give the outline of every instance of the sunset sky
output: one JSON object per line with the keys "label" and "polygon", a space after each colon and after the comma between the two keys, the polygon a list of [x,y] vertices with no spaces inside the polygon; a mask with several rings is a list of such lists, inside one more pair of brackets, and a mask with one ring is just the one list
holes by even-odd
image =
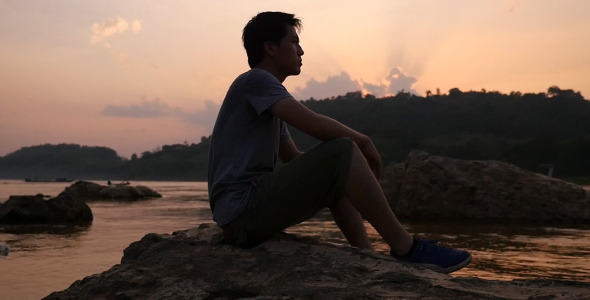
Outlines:
{"label": "sunset sky", "polygon": [[451,89],[533,93],[545,92],[552,85],[581,92],[586,99],[590,99],[590,0],[435,0],[313,1],[309,0],[271,1],[108,0],[94,1],[66,0],[0,0],[0,157],[26,146],[65,143],[110,147],[126,158],[167,144],[198,143],[201,137],[209,135],[225,92],[235,77],[248,69],[245,52],[241,44],[241,29],[255,13],[271,10],[292,12],[302,19],[301,44],[305,52],[301,76],[287,78],[285,85],[297,99],[324,98],[359,90],[381,97],[403,90],[424,96],[426,90],[446,92]]}

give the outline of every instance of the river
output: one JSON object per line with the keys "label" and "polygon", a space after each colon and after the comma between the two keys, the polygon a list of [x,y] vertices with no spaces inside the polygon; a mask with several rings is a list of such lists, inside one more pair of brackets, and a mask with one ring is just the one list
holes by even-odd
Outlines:
{"label": "river", "polygon": [[[0,244],[7,244],[10,248],[9,256],[0,258],[0,299],[39,299],[53,292],[67,288],[71,283],[86,276],[102,272],[119,263],[125,248],[131,243],[140,239],[147,233],[168,233],[193,227],[203,222],[212,222],[207,195],[207,186],[205,182],[132,182],[133,185],[145,185],[161,193],[163,198],[134,202],[89,202],[95,219],[89,227],[57,227],[49,229],[44,227],[22,227],[0,226]],[[474,276],[485,279],[502,280],[547,278],[590,282],[590,228],[531,227],[511,225],[482,225],[430,224],[404,223],[410,232],[429,238],[438,240],[448,245],[469,250],[473,256],[473,262],[467,267],[452,274],[457,277]],[[32,195],[40,193],[54,197],[72,183],[31,183],[13,180],[0,180],[0,202],[6,201],[10,195]],[[292,228],[288,232],[316,237],[329,242],[341,244],[346,243],[325,210],[312,219]],[[366,226],[377,251],[387,253],[388,249],[370,225]]]}

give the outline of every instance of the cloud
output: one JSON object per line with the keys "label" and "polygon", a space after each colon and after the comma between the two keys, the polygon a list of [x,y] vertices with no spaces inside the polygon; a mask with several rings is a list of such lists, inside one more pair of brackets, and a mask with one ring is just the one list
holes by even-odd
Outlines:
{"label": "cloud", "polygon": [[177,113],[182,110],[177,108],[173,108],[159,98],[155,98],[154,100],[147,100],[143,99],[139,105],[122,106],[116,105],[107,105],[103,111],[103,115],[110,116],[118,117],[135,118],[153,118],[167,116]]}
{"label": "cloud", "polygon": [[[129,22],[123,18],[119,16],[111,18],[105,20],[101,23],[93,23],[92,28],[93,34],[90,40],[91,44],[97,44],[102,42],[113,35],[122,33],[126,31],[129,27]],[[135,19],[132,23],[132,30],[135,34],[141,30],[141,21]],[[108,48],[108,42],[107,45]]]}
{"label": "cloud", "polygon": [[177,118],[188,123],[201,126],[211,131],[213,127],[220,108],[220,105],[211,101],[206,101],[203,108],[200,110],[192,112],[188,112],[181,108],[168,105],[166,102],[156,97],[155,99],[151,100],[142,99],[141,103],[137,105],[122,106],[118,105],[107,105],[101,114],[108,116],[126,118],[149,118],[170,117]]}
{"label": "cloud", "polygon": [[344,72],[337,76],[331,76],[325,81],[321,82],[314,79],[309,80],[303,88],[296,88],[292,94],[296,98],[300,100],[306,100],[310,98],[321,99],[329,98],[333,96],[345,95],[346,93],[360,91],[379,97],[394,95],[402,91],[414,94],[419,94],[411,87],[417,82],[416,78],[405,73],[401,67],[395,66],[381,82],[377,83],[372,83],[361,81],[353,80],[348,73]]}
{"label": "cloud", "polygon": [[129,54],[112,49],[111,45],[107,40],[114,35],[121,34],[129,30],[135,34],[139,33],[143,28],[143,20],[133,20],[129,22],[120,16],[116,16],[105,20],[100,23],[95,23],[91,26],[93,34],[89,41],[93,45],[102,45],[110,54],[117,63],[121,65],[134,62],[134,60]]}
{"label": "cloud", "polygon": [[183,112],[181,114],[184,120],[192,124],[196,124],[204,127],[210,131],[212,131],[213,127],[219,111],[220,105],[211,101],[206,101],[204,108],[198,111],[189,113]]}
{"label": "cloud", "polygon": [[405,73],[401,67],[397,66],[390,70],[389,74],[383,79],[381,83],[375,84],[363,82],[364,91],[379,97],[387,96],[391,95],[395,95],[399,92],[403,91],[409,93],[418,95],[418,93],[411,87],[417,82],[416,78]]}
{"label": "cloud", "polygon": [[309,80],[304,88],[296,88],[292,96],[301,100],[306,100],[312,97],[316,99],[322,99],[345,94],[348,92],[361,91],[362,89],[360,82],[351,79],[349,74],[343,71],[340,75],[328,77],[326,81],[322,82],[317,81],[314,79]]}
{"label": "cloud", "polygon": [[132,23],[131,27],[131,31],[136,34],[142,30],[143,29],[142,22],[143,24],[143,20],[133,20]]}
{"label": "cloud", "polygon": [[388,86],[386,85],[381,84],[377,85],[364,82],[363,85],[365,94],[366,93],[371,94],[378,97],[381,97],[387,94]]}

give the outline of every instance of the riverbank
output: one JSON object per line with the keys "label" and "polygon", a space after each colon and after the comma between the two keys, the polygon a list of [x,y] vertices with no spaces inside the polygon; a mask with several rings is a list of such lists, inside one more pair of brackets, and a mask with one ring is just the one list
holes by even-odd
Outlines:
{"label": "riverbank", "polygon": [[282,234],[269,241],[251,249],[243,249],[220,243],[220,230],[213,224],[201,224],[200,226],[168,235],[150,234],[126,248],[121,263],[104,272],[77,281],[64,291],[52,293],[44,300],[55,300],[79,298],[90,299],[118,298],[123,299],[191,299],[243,298],[256,299],[385,299],[422,299],[426,298],[441,299],[457,298],[466,299],[580,299],[590,294],[590,283],[553,280],[527,280],[501,281],[485,280],[473,277],[460,278],[402,264],[384,255],[370,251],[320,242],[313,238]]}
{"label": "riverbank", "polygon": [[[211,222],[211,215],[207,196],[207,182],[151,182],[131,182],[147,186],[162,194],[162,198],[144,202],[99,202],[89,203],[94,215],[92,226],[79,228],[32,228],[16,232],[0,231],[0,242],[10,245],[10,256],[0,258],[0,268],[10,272],[0,272],[0,280],[2,284],[2,297],[9,299],[40,299],[52,292],[67,289],[75,280],[103,272],[121,261],[124,249],[148,233],[167,233],[196,226],[204,222]],[[457,277],[473,277],[495,281],[530,280],[560,280],[590,282],[590,227],[570,226],[563,227],[504,224],[480,224],[476,222],[465,224],[442,222],[432,222],[418,223],[411,220],[403,223],[410,232],[432,239],[436,239],[447,245],[468,250],[472,253],[474,260],[469,266],[452,274]],[[308,221],[291,228],[287,232],[343,246],[346,242],[329,216],[329,212],[325,211]],[[6,201],[10,195],[37,194],[56,196],[70,183],[27,183],[21,180],[1,180],[0,185],[0,201]],[[369,224],[366,224],[370,239],[378,252],[385,253],[389,250]],[[107,180],[97,181],[103,185]]]}

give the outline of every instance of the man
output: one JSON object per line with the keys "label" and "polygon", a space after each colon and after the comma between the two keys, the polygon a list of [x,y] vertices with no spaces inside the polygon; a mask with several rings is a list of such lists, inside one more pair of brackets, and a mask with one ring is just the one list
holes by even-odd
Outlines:
{"label": "man", "polygon": [[[290,226],[307,220],[323,208],[328,207],[341,231],[351,246],[372,249],[363,224],[363,217],[373,226],[391,248],[391,256],[399,260],[427,267],[439,272],[450,273],[467,265],[472,260],[469,252],[442,247],[432,242],[413,237],[400,224],[389,206],[378,182],[382,167],[380,156],[370,138],[328,117],[313,112],[294,99],[281,83],[289,76],[300,74],[304,52],[299,43],[298,33],[302,24],[294,15],[280,12],[263,12],[252,18],[244,28],[242,37],[251,69],[237,78],[230,87],[220,110],[212,135],[209,162],[209,197],[214,220],[223,229],[228,242],[244,247],[251,247],[261,243]],[[285,122],[323,142],[306,153],[300,152],[289,135]],[[280,168],[275,168],[277,157],[285,164]]]}

